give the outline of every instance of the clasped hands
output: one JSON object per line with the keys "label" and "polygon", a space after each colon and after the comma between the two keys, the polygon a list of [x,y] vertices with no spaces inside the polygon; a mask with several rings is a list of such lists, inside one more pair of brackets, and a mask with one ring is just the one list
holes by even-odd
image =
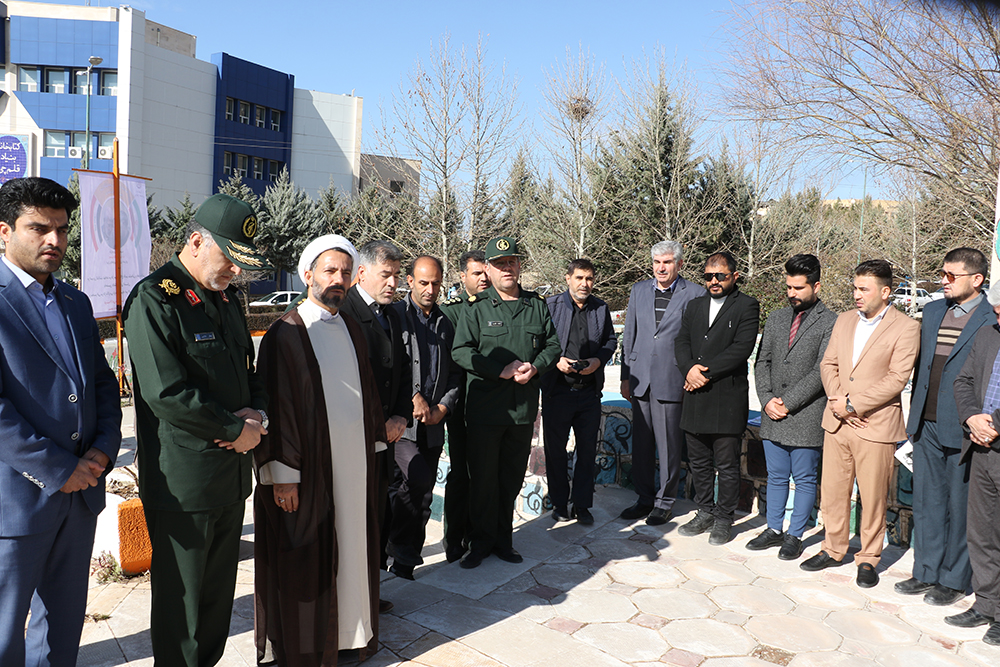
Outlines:
{"label": "clasped hands", "polygon": [[267,430],[263,427],[261,414],[256,410],[247,406],[233,414],[244,420],[244,425],[238,438],[234,441],[224,441],[216,438],[215,443],[219,446],[243,454],[247,453],[258,445],[262,436],[267,434]]}
{"label": "clasped hands", "polygon": [[589,375],[595,372],[600,366],[600,360],[596,358],[592,358],[584,359],[589,365],[585,368],[577,370],[572,365],[580,360],[570,359],[566,357],[560,357],[556,366],[559,371],[565,374],[570,374]]}
{"label": "clasped hands", "polygon": [[867,427],[868,423],[868,419],[861,416],[855,412],[849,412],[846,406],[847,396],[828,396],[828,408],[834,416],[852,428],[859,430]]}
{"label": "clasped hands", "polygon": [[447,414],[447,407],[441,404],[430,406],[421,393],[418,392],[413,395],[413,418],[421,423],[428,425],[435,425],[441,422]]}
{"label": "clasped hands", "polygon": [[700,364],[694,364],[689,370],[686,376],[684,386],[685,391],[691,392],[706,386],[711,380],[704,374],[709,370],[708,367]]}
{"label": "clasped hands", "polygon": [[519,360],[514,360],[508,364],[500,374],[500,379],[511,379],[520,384],[525,384],[538,373],[537,369],[533,364]]}
{"label": "clasped hands", "polygon": [[71,493],[97,486],[100,478],[104,473],[110,461],[109,456],[99,450],[91,448],[79,458],[76,466],[70,477],[59,490],[64,493]]}
{"label": "clasped hands", "polygon": [[982,446],[988,446],[1000,435],[994,428],[992,416],[984,413],[974,415],[969,418],[966,423],[970,430],[970,438],[973,443]]}

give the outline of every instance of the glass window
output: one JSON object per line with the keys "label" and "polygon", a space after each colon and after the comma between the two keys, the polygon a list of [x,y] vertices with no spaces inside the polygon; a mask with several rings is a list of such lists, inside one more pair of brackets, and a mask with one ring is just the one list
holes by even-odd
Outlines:
{"label": "glass window", "polygon": [[266,124],[266,114],[267,108],[257,105],[255,108],[255,116],[256,126],[259,128],[265,128]]}
{"label": "glass window", "polygon": [[232,170],[233,154],[230,152],[224,152],[224,166],[223,171],[225,176],[232,176]]}
{"label": "glass window", "polygon": [[75,70],[73,73],[73,94],[83,95],[87,95],[87,90],[88,74],[86,70]]}
{"label": "glass window", "polygon": [[272,109],[271,112],[271,130],[276,131],[281,131],[281,118],[282,114],[281,111]]}
{"label": "glass window", "polygon": [[71,146],[78,147],[86,147],[86,132],[73,132],[71,136]]}
{"label": "glass window", "polygon": [[257,157],[253,157],[253,178],[259,180],[263,178],[263,171],[264,159]]}
{"label": "glass window", "polygon": [[226,97],[225,119],[229,121],[234,120],[235,106],[235,99]]}
{"label": "glass window", "polygon": [[45,92],[52,93],[67,93],[67,88],[68,78],[67,71],[62,69],[45,69],[46,83],[46,88]]}
{"label": "glass window", "polygon": [[18,88],[20,91],[33,92],[38,92],[39,88],[39,68],[35,67],[22,67],[19,67],[19,84]]}
{"label": "glass window", "polygon": [[117,96],[118,78],[117,70],[105,70],[100,73],[101,79],[101,95]]}
{"label": "glass window", "polygon": [[100,159],[113,159],[113,149],[115,134],[113,133],[100,133],[97,135],[98,139],[98,148],[97,157]]}
{"label": "glass window", "polygon": [[243,124],[250,124],[250,105],[248,102],[240,101],[239,104],[239,122]]}
{"label": "glass window", "polygon": [[242,178],[247,178],[248,172],[248,156],[239,154],[237,156],[237,171],[238,175]]}
{"label": "glass window", "polygon": [[66,133],[63,131],[44,131],[45,151],[45,157],[65,157],[66,153]]}
{"label": "glass window", "polygon": [[272,182],[276,182],[280,173],[281,167],[281,163],[272,159],[269,163],[269,180]]}

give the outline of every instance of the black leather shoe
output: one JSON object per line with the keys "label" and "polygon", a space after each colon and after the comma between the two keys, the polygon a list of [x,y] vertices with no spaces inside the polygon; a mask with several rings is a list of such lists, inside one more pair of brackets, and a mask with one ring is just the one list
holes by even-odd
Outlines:
{"label": "black leather shoe", "polygon": [[652,505],[644,505],[637,502],[635,504],[623,510],[620,514],[620,518],[628,520],[635,520],[644,517],[650,513],[653,509]]}
{"label": "black leather shoe", "polygon": [[968,628],[980,626],[990,623],[995,623],[993,619],[979,612],[973,608],[956,615],[948,616],[944,618],[945,623],[957,627]]}
{"label": "black leather shoe", "polygon": [[582,508],[574,507],[573,512],[573,516],[580,525],[594,525],[594,517],[588,508]]}
{"label": "black leather shoe", "polygon": [[778,554],[778,559],[789,561],[797,559],[802,554],[803,548],[801,539],[786,533],[785,534],[782,545]]}
{"label": "black leather shoe", "polygon": [[391,601],[380,599],[379,602],[379,613],[383,614],[387,613],[393,609],[394,605]]}
{"label": "black leather shoe", "polygon": [[698,535],[711,529],[715,523],[715,517],[710,513],[699,510],[693,519],[678,528],[679,535],[690,536]]}
{"label": "black leather shoe", "polygon": [[523,562],[523,557],[514,548],[508,548],[506,549],[494,549],[493,552],[499,559],[509,563],[519,563]]}
{"label": "black leather shoe", "polygon": [[570,514],[566,508],[562,507],[554,507],[552,511],[552,517],[555,522],[565,522],[570,520],[571,518]]}
{"label": "black leather shoe", "polygon": [[672,517],[672,511],[659,508],[654,508],[647,517],[645,523],[648,525],[652,526],[665,525]]}
{"label": "black leather shoe", "polygon": [[935,606],[948,606],[964,598],[966,594],[964,590],[957,590],[937,583],[931,590],[927,592],[923,598],[925,603]]}
{"label": "black leather shoe", "polygon": [[476,551],[469,551],[460,562],[460,567],[464,569],[473,569],[479,566],[488,555],[487,553]]}
{"label": "black leather shoe", "polygon": [[413,581],[414,579],[414,567],[400,563],[394,563],[390,567],[389,571],[396,576],[405,579]]}
{"label": "black leather shoe", "polygon": [[716,519],[710,533],[709,544],[718,546],[728,543],[731,539],[731,523]]}
{"label": "black leather shoe", "polygon": [[413,567],[423,564],[423,560],[418,550],[411,546],[405,545],[398,545],[388,541],[386,548],[387,555],[392,557],[394,562]]}
{"label": "black leather shoe", "polygon": [[895,583],[894,588],[895,592],[904,595],[911,595],[924,594],[932,589],[936,586],[931,583],[923,582],[913,577],[909,579]]}
{"label": "black leather shoe", "polygon": [[784,543],[785,533],[776,531],[770,528],[766,528],[763,532],[756,537],[752,539],[746,544],[746,549],[754,551],[759,551],[776,546],[780,546]]}
{"label": "black leather shoe", "polygon": [[879,582],[879,576],[874,566],[868,563],[863,563],[858,566],[856,582],[859,587],[866,588],[871,588],[876,586]]}
{"label": "black leather shoe", "polygon": [[824,551],[821,551],[812,557],[800,563],[800,569],[807,571],[819,571],[831,567],[841,566],[843,561],[834,559]]}
{"label": "black leather shoe", "polygon": [[983,642],[990,645],[1000,646],[1000,623],[994,622],[990,626],[983,638]]}
{"label": "black leather shoe", "polygon": [[445,552],[446,558],[448,563],[453,563],[460,560],[466,552],[466,547],[448,547]]}

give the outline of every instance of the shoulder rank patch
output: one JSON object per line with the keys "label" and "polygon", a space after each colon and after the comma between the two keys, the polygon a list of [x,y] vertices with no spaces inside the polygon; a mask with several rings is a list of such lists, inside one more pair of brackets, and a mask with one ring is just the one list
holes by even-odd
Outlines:
{"label": "shoulder rank patch", "polygon": [[174,296],[180,294],[180,288],[173,280],[169,279],[165,279],[160,282],[158,286],[169,296]]}
{"label": "shoulder rank patch", "polygon": [[197,295],[192,289],[188,289],[185,291],[185,295],[188,301],[191,306],[195,306],[201,303],[201,299]]}

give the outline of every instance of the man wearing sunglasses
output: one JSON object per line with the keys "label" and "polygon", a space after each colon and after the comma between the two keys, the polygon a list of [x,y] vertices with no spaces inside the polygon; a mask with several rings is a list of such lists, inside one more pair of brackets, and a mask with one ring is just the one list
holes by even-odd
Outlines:
{"label": "man wearing sunglasses", "polygon": [[[722,545],[731,540],[731,529],[738,499],[740,480],[740,437],[746,426],[749,408],[748,359],[754,348],[759,325],[759,303],[753,298],[740,292],[737,286],[739,275],[735,259],[729,252],[717,252],[706,260],[703,277],[709,293],[690,302],[683,316],[675,347],[677,365],[685,380],[680,426],[685,433],[697,512],[693,519],[679,528],[679,534],[691,536],[711,530],[709,544]],[[715,475],[718,474],[718,500],[715,496]]]}
{"label": "man wearing sunglasses", "polygon": [[966,535],[969,466],[960,462],[963,432],[953,394],[954,381],[969,354],[978,329],[994,322],[993,310],[981,290],[988,268],[987,258],[979,250],[963,247],[947,252],[940,275],[946,299],[931,302],[924,308],[921,329],[921,350],[914,377],[907,432],[913,444],[913,469],[914,563],[911,578],[894,584],[896,592],[907,595],[923,594],[925,603],[938,606],[949,605],[963,598],[972,578]]}

